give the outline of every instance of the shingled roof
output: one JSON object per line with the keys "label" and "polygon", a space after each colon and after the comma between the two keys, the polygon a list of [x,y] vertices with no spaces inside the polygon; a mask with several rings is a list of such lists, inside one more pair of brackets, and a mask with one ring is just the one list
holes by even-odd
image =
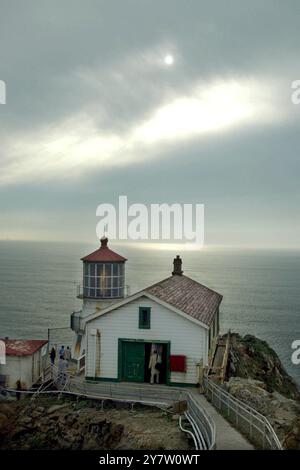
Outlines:
{"label": "shingled roof", "polygon": [[14,339],[10,339],[6,338],[1,340],[4,341],[6,348],[6,356],[29,356],[33,354],[49,342],[46,340],[34,340]]}
{"label": "shingled roof", "polygon": [[86,262],[118,262],[118,263],[127,261],[127,259],[108,248],[107,243],[108,245],[108,239],[107,237],[103,237],[100,241],[101,241],[101,245],[97,250],[90,254],[80,259],[83,261]]}
{"label": "shingled roof", "polygon": [[154,296],[207,325],[209,327],[222,300],[223,296],[207,287],[188,277],[183,275],[173,275],[143,290]]}
{"label": "shingled roof", "polygon": [[139,297],[147,294],[166,304],[182,312],[199,321],[204,325],[210,327],[216,313],[223,298],[223,296],[215,291],[186,276],[183,275],[181,256],[177,256],[173,262],[174,268],[171,276],[148,287],[106,308],[101,312],[98,311],[86,317],[86,322],[90,322],[100,315],[105,314],[116,309],[125,304]]}

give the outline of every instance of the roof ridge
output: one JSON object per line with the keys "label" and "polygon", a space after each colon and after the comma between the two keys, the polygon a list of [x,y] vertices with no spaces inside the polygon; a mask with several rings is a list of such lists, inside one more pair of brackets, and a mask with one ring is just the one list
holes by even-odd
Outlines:
{"label": "roof ridge", "polygon": [[189,276],[183,274],[181,275],[172,275],[146,287],[142,289],[137,292],[147,291],[147,290],[155,287],[170,279],[177,278],[182,278],[187,279],[190,281],[191,281],[199,286],[200,286],[215,294],[216,294],[223,298],[223,296],[216,291],[209,287],[203,284]]}
{"label": "roof ridge", "polygon": [[[216,313],[223,298],[221,294],[207,287],[195,280],[187,276],[172,275],[136,292],[125,299],[126,303],[144,295],[151,296],[159,302],[164,302],[170,306],[179,310],[209,327]],[[119,308],[122,302],[112,305],[109,311]],[[171,282],[180,278],[181,282]]]}

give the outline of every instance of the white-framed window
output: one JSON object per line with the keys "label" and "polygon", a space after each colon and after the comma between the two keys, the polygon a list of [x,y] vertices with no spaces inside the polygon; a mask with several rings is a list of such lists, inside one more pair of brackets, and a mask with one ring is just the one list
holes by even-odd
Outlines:
{"label": "white-framed window", "polygon": [[89,263],[84,263],[83,290],[84,296],[95,298],[108,298],[123,297],[124,293],[124,263]]}

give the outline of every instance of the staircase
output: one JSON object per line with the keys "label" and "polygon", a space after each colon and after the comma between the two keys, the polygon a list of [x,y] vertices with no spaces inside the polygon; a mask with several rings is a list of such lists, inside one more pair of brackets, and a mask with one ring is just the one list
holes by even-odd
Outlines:
{"label": "staircase", "polygon": [[229,353],[230,346],[230,330],[227,335],[226,339],[218,337],[210,364],[207,371],[207,377],[214,382],[222,384],[225,380]]}

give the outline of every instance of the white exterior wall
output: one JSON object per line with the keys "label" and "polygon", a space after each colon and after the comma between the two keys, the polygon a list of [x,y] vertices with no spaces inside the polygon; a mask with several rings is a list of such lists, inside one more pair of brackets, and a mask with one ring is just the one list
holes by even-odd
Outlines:
{"label": "white exterior wall", "polygon": [[[170,355],[186,355],[187,373],[171,372],[171,382],[194,383],[198,381],[196,364],[202,359],[205,365],[207,362],[208,330],[173,311],[145,297],[141,297],[87,323],[86,377],[94,377],[95,353],[95,337],[89,334],[90,330],[98,329],[100,333],[100,378],[118,378],[118,339],[140,339],[156,341],[170,341]],[[151,307],[151,329],[139,329],[139,307]]]}
{"label": "white exterior wall", "polygon": [[83,313],[83,317],[84,315],[93,313],[98,310],[102,310],[108,307],[114,303],[118,302],[122,300],[122,298],[112,299],[100,299],[98,300],[85,298],[83,301],[83,308],[82,306]]}
{"label": "white exterior wall", "polygon": [[33,357],[34,365],[32,377],[33,383],[37,382],[39,378],[41,375],[43,368],[42,349],[39,350],[34,353]]}
{"label": "white exterior wall", "polygon": [[6,356],[6,364],[0,366],[0,374],[6,375],[6,386],[12,388],[16,388],[16,382],[21,379],[22,386],[26,387],[30,387],[32,384],[32,356]]}
{"label": "white exterior wall", "polygon": [[16,382],[20,380],[23,388],[30,388],[38,379],[41,372],[42,362],[41,349],[33,355],[27,356],[6,356],[6,365],[0,365],[0,374],[6,376],[6,386],[10,388],[16,388]]}

